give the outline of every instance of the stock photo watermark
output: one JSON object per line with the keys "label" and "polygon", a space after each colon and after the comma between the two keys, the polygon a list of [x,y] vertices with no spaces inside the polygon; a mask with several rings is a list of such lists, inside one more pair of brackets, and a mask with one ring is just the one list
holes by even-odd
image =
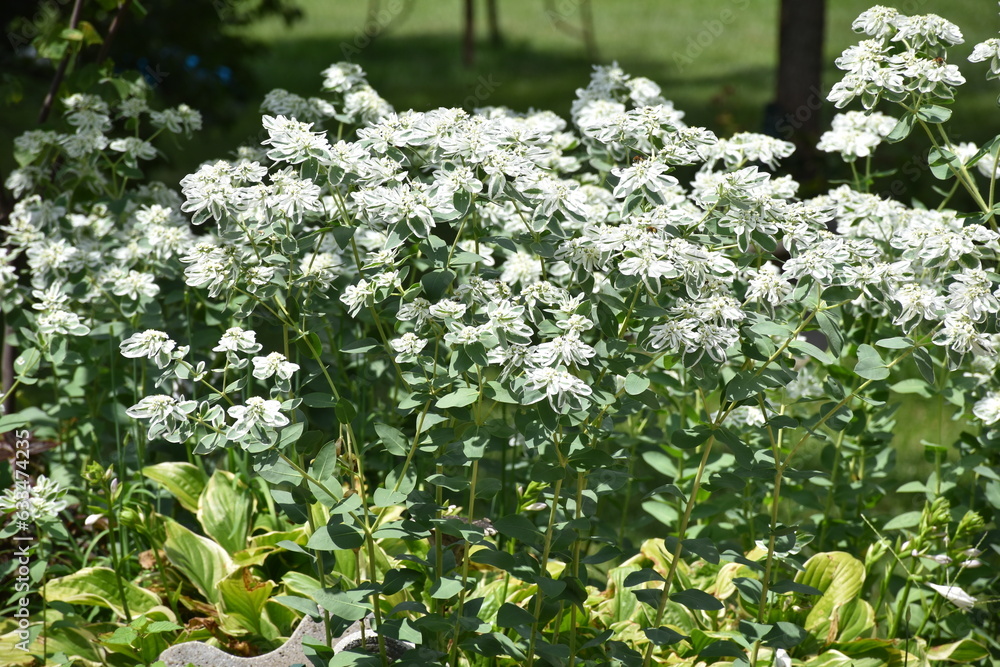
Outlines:
{"label": "stock photo watermark", "polygon": [[5,496],[5,500],[12,500],[14,534],[9,538],[13,545],[12,559],[16,566],[13,571],[14,584],[13,589],[16,594],[20,594],[14,602],[13,618],[17,621],[16,638],[13,648],[25,652],[29,652],[31,617],[29,606],[33,595],[31,566],[37,539],[34,529],[34,519],[32,499],[32,487],[28,469],[30,462],[30,432],[26,430],[16,430],[15,434],[13,470],[13,486]]}

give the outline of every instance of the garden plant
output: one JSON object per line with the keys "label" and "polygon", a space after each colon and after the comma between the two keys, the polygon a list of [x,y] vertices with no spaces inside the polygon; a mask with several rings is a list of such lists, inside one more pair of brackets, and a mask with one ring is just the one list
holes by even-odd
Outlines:
{"label": "garden plant", "polygon": [[[803,200],[779,166],[793,145],[751,132],[724,138],[686,123],[655,82],[601,65],[571,103],[569,122],[551,110],[522,113],[495,107],[396,112],[349,62],[322,72],[323,97],[305,98],[277,89],[262,102],[262,132],[227,158],[204,164],[174,187],[146,179],[143,169],[163,140],[197,134],[202,116],[187,106],[154,111],[144,80],[112,75],[62,100],[60,125],[25,133],[14,144],[19,167],[5,181],[16,202],[5,224],[0,279],[7,342],[17,355],[3,401],[17,408],[0,418],[14,472],[1,502],[13,557],[0,567],[10,586],[0,627],[0,664],[152,666],[167,647],[196,639],[246,657],[279,647],[304,615],[324,620],[331,638],[366,617],[375,634],[374,653],[332,652],[327,643],[306,641],[314,665],[389,664],[401,641],[414,645],[394,665],[720,665],[835,667],[853,665],[1000,664],[1000,430],[998,224],[999,137],[981,146],[950,140],[947,121],[963,76],[947,49],[964,41],[957,25],[874,6],[853,24],[864,39],[836,60],[845,73],[828,97],[841,109],[818,146],[843,158],[849,178],[821,196]],[[892,174],[874,172],[871,159],[881,143],[905,141],[924,152],[940,186],[908,204],[874,195]],[[897,423],[933,409],[957,436],[944,442],[926,434],[931,473],[921,479],[895,467]],[[1000,78],[1000,39],[989,39],[971,53],[977,76]]]}

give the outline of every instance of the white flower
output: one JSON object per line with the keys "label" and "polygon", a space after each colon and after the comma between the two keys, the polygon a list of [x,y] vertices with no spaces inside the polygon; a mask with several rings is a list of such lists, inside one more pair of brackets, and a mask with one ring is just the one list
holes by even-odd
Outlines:
{"label": "white flower", "polygon": [[150,160],[156,157],[156,149],[150,143],[134,137],[127,137],[113,140],[109,143],[109,148],[115,151],[122,152],[124,161],[128,166],[137,167],[137,159]]}
{"label": "white flower", "polygon": [[127,275],[120,277],[113,286],[112,293],[118,296],[127,296],[129,299],[136,300],[141,296],[151,298],[157,295],[160,290],[159,286],[154,282],[155,276],[151,274],[130,270]]}
{"label": "white flower", "polygon": [[532,363],[541,366],[555,366],[559,365],[572,366],[582,366],[588,364],[588,360],[597,354],[594,348],[579,339],[579,334],[574,331],[565,335],[558,336],[549,342],[543,343],[533,348],[530,356]]}
{"label": "white flower", "polygon": [[299,365],[288,361],[284,355],[278,352],[274,352],[264,357],[254,357],[252,361],[254,368],[252,373],[255,378],[264,380],[276,375],[281,379],[285,380],[289,380],[294,372],[299,369]]}
{"label": "white flower", "polygon": [[376,285],[369,283],[366,279],[362,279],[355,285],[348,285],[340,297],[340,301],[344,303],[348,308],[349,313],[352,317],[356,317],[360,311],[368,302],[370,298],[374,296]]}
{"label": "white flower", "polygon": [[996,355],[996,349],[993,337],[978,330],[975,321],[966,311],[948,313],[945,317],[943,330],[933,339],[934,344],[946,347],[960,354],[971,352],[978,355]]}
{"label": "white flower", "polygon": [[990,64],[990,73],[986,79],[996,78],[1000,78],[1000,39],[996,38],[990,38],[983,42],[976,44],[971,55],[967,58],[971,62],[983,62],[988,60]]}
{"label": "white flower", "polygon": [[522,251],[518,252],[508,257],[504,263],[500,280],[508,284],[519,283],[526,285],[536,282],[540,279],[542,271],[542,264],[536,256]]}
{"label": "white flower", "polygon": [[762,301],[772,305],[778,305],[793,289],[791,284],[779,271],[778,266],[768,261],[757,270],[750,270],[747,274],[749,283],[746,297],[748,301]]}
{"label": "white flower", "polygon": [[696,333],[697,321],[689,318],[683,319],[678,318],[668,320],[651,328],[647,343],[651,349],[656,350],[666,349],[674,351],[693,351],[697,346],[698,337]]}
{"label": "white flower", "polygon": [[458,320],[462,318],[467,310],[467,306],[463,303],[452,299],[447,299],[438,302],[428,308],[429,315],[439,319],[447,319]]}
{"label": "white flower", "polygon": [[862,32],[880,38],[890,35],[895,29],[894,25],[895,21],[900,15],[895,8],[878,5],[863,12],[852,24],[852,29],[857,32]]}
{"label": "white flower", "polygon": [[176,347],[176,343],[170,339],[166,333],[156,330],[147,330],[143,332],[134,334],[120,344],[121,354],[127,358],[137,358],[146,357],[153,360],[159,368],[165,368],[170,362],[172,353]]}
{"label": "white flower", "polygon": [[327,91],[345,93],[357,85],[365,83],[366,81],[362,68],[356,64],[345,62],[340,62],[330,66],[321,73],[324,78],[323,89]]}
{"label": "white flower", "polygon": [[310,158],[315,158],[325,162],[329,157],[329,143],[325,137],[326,132],[311,132],[312,123],[305,123],[279,115],[275,117],[264,115],[262,122],[270,137],[261,144],[273,146],[266,155],[272,160],[298,164]]}
{"label": "white flower", "polygon": [[613,191],[613,196],[618,199],[624,199],[637,190],[644,188],[648,190],[665,196],[678,182],[676,178],[667,174],[671,167],[660,162],[652,160],[642,160],[627,168],[613,168],[612,173],[620,179]]}
{"label": "white flower", "polygon": [[15,487],[6,489],[0,499],[0,512],[8,513],[17,512],[26,512],[29,522],[53,518],[66,507],[67,503],[61,498],[65,492],[58,483],[49,479],[44,475],[39,475],[32,487],[20,482]]}
{"label": "white flower", "polygon": [[792,661],[786,650],[782,648],[775,649],[773,667],[792,667]]}
{"label": "white flower", "polygon": [[126,410],[126,414],[135,419],[147,419],[151,422],[146,436],[151,440],[161,436],[170,441],[178,441],[187,435],[181,428],[188,424],[188,414],[197,407],[197,401],[178,401],[175,397],[164,395],[153,395],[142,398],[139,402]]}
{"label": "white flower", "polygon": [[466,345],[484,342],[489,332],[489,325],[477,326],[472,326],[464,325],[454,322],[449,322],[449,332],[444,335],[445,341],[453,345]]}
{"label": "white flower", "polygon": [[275,428],[284,426],[289,423],[289,418],[280,412],[281,404],[276,400],[257,397],[249,397],[245,406],[232,406],[227,410],[228,415],[237,421],[230,426],[225,437],[230,440],[239,440],[249,433],[253,428],[261,426]]}
{"label": "white flower", "polygon": [[977,401],[973,408],[973,414],[987,425],[992,425],[1000,421],[1000,392],[992,391],[978,401]]}
{"label": "white flower", "polygon": [[968,594],[961,588],[957,586],[944,586],[929,583],[928,586],[944,597],[950,602],[961,609],[968,610],[972,608],[977,602],[976,598]]}
{"label": "white flower", "polygon": [[545,367],[541,368],[528,370],[526,376],[528,389],[543,391],[548,398],[549,403],[553,410],[562,412],[566,406],[583,408],[583,398],[592,394],[591,388],[581,379],[562,368]]}
{"label": "white flower", "polygon": [[79,316],[71,311],[60,309],[55,309],[40,314],[36,321],[39,333],[46,335],[53,335],[51,334],[82,336],[90,334],[90,328],[83,324]]}
{"label": "white flower", "polygon": [[892,41],[904,41],[912,48],[916,49],[925,45],[935,45],[942,43],[951,46],[963,43],[964,39],[958,26],[935,14],[912,16],[899,16],[894,23],[898,31],[893,37]]}
{"label": "white flower", "polygon": [[401,321],[413,321],[417,327],[421,326],[430,318],[430,302],[421,297],[417,297],[412,301],[400,306],[397,315],[397,319]]}
{"label": "white flower", "polygon": [[867,157],[895,127],[897,120],[878,112],[866,113],[855,111],[835,115],[832,124],[832,129],[821,136],[817,148],[823,151],[840,153],[845,161],[851,162],[860,157]]}
{"label": "white flower", "polygon": [[246,331],[239,327],[232,327],[227,330],[220,339],[218,345],[212,349],[215,352],[254,353],[260,350],[262,346],[255,339],[256,335],[255,331]]}
{"label": "white flower", "polygon": [[399,338],[390,341],[391,347],[399,354],[396,358],[397,363],[402,363],[413,360],[424,348],[428,341],[415,335],[413,332],[407,332]]}

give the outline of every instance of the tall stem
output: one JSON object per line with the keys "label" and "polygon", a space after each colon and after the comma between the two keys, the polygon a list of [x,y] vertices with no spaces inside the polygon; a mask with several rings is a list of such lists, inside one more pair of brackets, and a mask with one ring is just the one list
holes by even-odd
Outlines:
{"label": "tall stem", "polygon": [[[555,483],[553,490],[552,501],[540,567],[540,576],[547,577],[547,564],[550,553],[553,532],[563,480],[559,478]],[[534,616],[535,620],[533,624],[529,644],[527,667],[532,667],[535,655],[535,648],[539,627],[539,619],[541,615],[541,608],[544,596],[540,585],[536,584]]]}
{"label": "tall stem", "polygon": [[[693,484],[679,528],[677,542],[672,555],[669,568],[663,584],[663,588],[652,627],[658,627],[662,621],[672,585],[680,559],[686,533],[700,487],[702,478],[716,437],[712,435],[704,444],[702,454]],[[646,647],[643,659],[643,667],[649,667],[652,657],[653,645],[651,641]]]}

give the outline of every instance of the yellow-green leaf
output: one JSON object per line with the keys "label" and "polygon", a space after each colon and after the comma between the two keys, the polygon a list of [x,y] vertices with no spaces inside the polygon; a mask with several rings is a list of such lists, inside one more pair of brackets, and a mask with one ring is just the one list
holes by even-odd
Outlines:
{"label": "yellow-green leaf", "polygon": [[181,506],[194,513],[198,511],[199,499],[208,481],[208,477],[201,469],[194,465],[186,462],[166,462],[142,468],[143,475],[152,480],[165,489],[180,502]]}
{"label": "yellow-green leaf", "polygon": [[[88,567],[66,576],[49,581],[43,588],[46,600],[50,602],[57,601],[108,608],[121,617],[125,616],[115,572],[111,568]],[[121,582],[131,615],[146,613],[161,603],[159,596],[126,580]]]}
{"label": "yellow-green leaf", "polygon": [[200,499],[197,515],[198,520],[207,535],[211,537],[231,555],[246,548],[251,516],[255,503],[248,487],[237,479],[233,473],[217,469],[210,478]]}
{"label": "yellow-green leaf", "polygon": [[820,590],[823,594],[814,604],[806,619],[805,628],[816,637],[821,644],[829,644],[837,639],[837,626],[836,621],[842,607],[856,598],[862,587],[865,576],[864,564],[847,553],[834,551],[817,554],[807,561],[803,570],[797,574],[795,580]]}
{"label": "yellow-green leaf", "polygon": [[234,563],[224,549],[212,540],[196,534],[171,519],[164,518],[166,537],[164,547],[167,557],[173,566],[180,570],[208,601],[214,604],[220,602],[218,584],[236,569]]}
{"label": "yellow-green leaf", "polygon": [[972,663],[985,658],[989,655],[988,649],[981,644],[967,638],[959,641],[930,648],[927,653],[928,659],[932,661],[947,661],[965,664]]}

